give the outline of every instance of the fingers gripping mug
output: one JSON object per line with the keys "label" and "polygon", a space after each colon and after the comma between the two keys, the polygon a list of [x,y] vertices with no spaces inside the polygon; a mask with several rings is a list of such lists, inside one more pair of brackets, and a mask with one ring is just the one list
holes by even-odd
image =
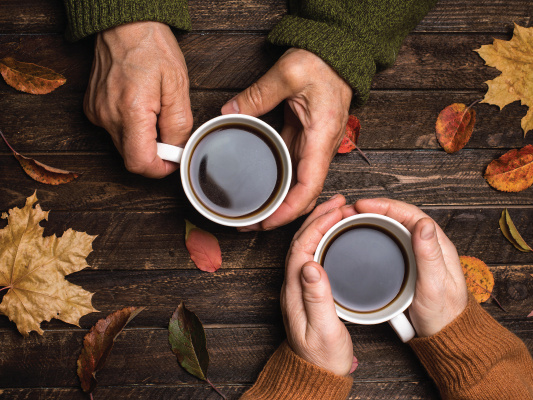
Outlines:
{"label": "fingers gripping mug", "polygon": [[314,260],[322,265],[326,271],[330,281],[337,314],[341,319],[360,324],[376,324],[388,321],[403,342],[411,340],[416,333],[404,313],[413,300],[416,278],[416,264],[411,242],[411,234],[402,224],[388,217],[377,214],[366,213],[348,217],[335,225],[322,237],[314,256]]}
{"label": "fingers gripping mug", "polygon": [[267,218],[281,205],[290,187],[292,172],[290,156],[285,143],[274,129],[260,119],[242,114],[231,114],[217,117],[201,125],[191,136],[184,148],[162,143],[157,143],[157,153],[160,158],[180,164],[180,175],[185,194],[196,209],[207,218],[222,225],[240,227],[257,223]]}

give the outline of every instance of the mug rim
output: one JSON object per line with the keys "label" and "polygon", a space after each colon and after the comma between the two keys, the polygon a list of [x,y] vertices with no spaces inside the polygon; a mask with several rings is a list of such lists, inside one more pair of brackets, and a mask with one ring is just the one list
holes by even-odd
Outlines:
{"label": "mug rim", "polygon": [[[251,225],[263,221],[275,212],[283,202],[290,188],[292,176],[292,163],[288,149],[278,132],[268,124],[259,118],[243,114],[226,114],[211,119],[205,122],[192,133],[183,150],[180,165],[180,175],[183,189],[187,197],[196,210],[206,218],[221,225],[233,227],[241,227]],[[248,217],[238,218],[225,217],[213,212],[200,202],[193,190],[189,177],[189,163],[192,152],[204,133],[224,123],[232,123],[230,122],[243,124],[259,130],[270,138],[274,143],[280,155],[283,170],[280,187],[278,193],[274,199],[266,208],[259,212]]]}
{"label": "mug rim", "polygon": [[409,307],[413,300],[417,274],[415,258],[411,242],[411,233],[399,222],[387,216],[373,213],[361,213],[346,218],[338,222],[326,232],[320,241],[314,254],[314,261],[319,263],[323,252],[331,237],[343,229],[352,226],[356,226],[363,223],[371,223],[386,228],[395,227],[393,234],[403,246],[407,254],[408,262],[408,272],[407,281],[399,296],[384,307],[376,311],[360,313],[345,308],[341,306],[335,301],[335,308],[338,316],[347,321],[359,324],[372,325],[388,321],[405,311]]}

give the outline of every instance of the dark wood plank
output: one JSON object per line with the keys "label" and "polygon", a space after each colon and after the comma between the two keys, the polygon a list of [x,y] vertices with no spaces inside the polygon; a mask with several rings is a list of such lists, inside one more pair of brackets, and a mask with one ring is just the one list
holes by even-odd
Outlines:
{"label": "dark wood plank", "polygon": [[[302,218],[289,225],[267,232],[238,233],[235,229],[224,227],[208,221],[187,207],[179,211],[151,212],[72,212],[51,211],[48,222],[41,223],[45,228],[45,237],[54,234],[61,236],[65,230],[70,228],[98,236],[93,243],[94,250],[87,259],[92,268],[103,270],[197,270],[184,246],[185,218],[211,232],[218,238],[223,256],[223,269],[282,268],[291,239],[302,222]],[[436,221],[455,244],[459,254],[477,257],[491,265],[506,264],[525,265],[533,261],[531,254],[519,252],[503,237],[498,226],[501,209],[475,209],[471,208],[449,209],[424,208],[425,212]],[[511,208],[510,213],[517,227],[527,242],[533,243],[533,232],[529,227],[533,225],[533,208]],[[7,222],[1,220],[0,228]]]}
{"label": "dark wood plank", "polygon": [[[414,34],[408,36],[399,53],[397,61],[393,67],[376,75],[372,85],[373,89],[442,89],[451,90],[472,89],[484,91],[486,87],[483,82],[500,74],[496,69],[486,66],[481,58],[472,50],[493,42],[493,35],[481,34],[477,35],[459,34],[453,36],[453,40],[443,40],[442,35],[436,34]],[[273,63],[272,58],[267,54],[264,34],[234,34],[215,33],[211,34],[187,34],[179,37],[179,42],[186,59],[192,89],[244,89],[264,74]],[[70,91],[83,92],[86,88],[92,57],[92,50],[89,43],[71,44],[65,43],[61,35],[31,35],[25,36],[6,35],[0,36],[1,56],[16,55],[20,60],[38,63],[64,74],[68,82],[57,90],[57,94],[64,94]],[[11,87],[1,82],[0,87],[0,94],[17,93]],[[509,39],[510,35],[494,35],[498,38]]]}
{"label": "dark wood plank", "polygon": [[[108,134],[101,128],[96,127],[87,120],[82,110],[83,93],[52,93],[48,96],[29,96],[12,93],[0,97],[0,127],[15,149],[21,152],[59,152],[63,151],[114,152],[114,146]],[[374,90],[365,106],[350,111],[361,120],[362,128],[359,146],[365,150],[388,149],[440,149],[435,136],[435,121],[441,109],[454,102],[470,103],[484,95],[480,92],[462,91],[392,91]],[[526,110],[516,102],[499,111],[496,106],[481,104],[476,106],[476,125],[474,133],[466,148],[470,149],[493,148],[518,148],[533,142],[533,135],[529,134],[524,140],[520,122]],[[204,122],[220,114],[220,106],[239,92],[233,91],[214,91],[194,90],[190,93],[194,120],[194,129]],[[262,118],[280,132],[283,121],[283,108],[279,107]],[[0,146],[0,153],[9,151],[6,147]]]}
{"label": "dark wood plank", "polygon": [[[89,328],[100,318],[118,309],[128,306],[145,306],[149,308],[130,323],[134,327],[166,327],[172,310],[183,300],[193,309],[205,324],[255,324],[276,323],[281,325],[279,298],[284,272],[282,268],[257,268],[253,269],[222,269],[213,275],[195,270],[132,271],[116,270],[86,270],[69,276],[68,280],[95,294],[93,298],[93,306],[101,312],[90,314],[82,318],[81,323],[82,328]],[[533,271],[533,265],[491,266],[496,282],[493,293],[507,311],[502,311],[492,300],[483,305],[498,319],[507,321],[524,320],[533,309],[533,279],[530,275]],[[58,329],[68,327],[65,323],[54,320],[49,323],[43,323],[43,329]],[[15,329],[5,316],[0,316],[0,328]]]}
{"label": "dark wood plank", "polygon": [[[415,31],[446,32],[506,32],[511,29],[513,21],[524,26],[531,22],[531,3],[527,0],[493,0],[481,2],[473,0],[448,0],[438,2],[436,6],[420,23]],[[207,2],[200,0],[189,0],[189,7],[193,30],[270,30],[287,11],[287,2],[283,0],[226,0],[214,2]],[[0,13],[0,33],[61,33],[66,27],[66,17],[61,0],[26,0],[21,3],[14,0],[4,0],[2,7],[4,12]]]}
{"label": "dark wood plank", "polygon": [[[483,178],[483,172],[490,162],[503,154],[503,150],[464,150],[453,155],[440,151],[421,150],[415,151],[366,151],[372,165],[368,165],[357,152],[336,156],[330,166],[329,173],[320,199],[328,198],[338,192],[344,194],[350,203],[362,197],[388,197],[398,199],[421,206],[495,206],[499,208],[507,205],[524,206],[531,204],[532,188],[516,193],[499,192],[491,188]],[[58,168],[84,173],[77,181],[67,185],[49,186],[35,182],[24,174],[15,158],[9,155],[0,155],[0,173],[3,179],[0,188],[0,202],[5,209],[24,204],[24,200],[37,188],[43,205],[46,209],[76,211],[99,210],[160,210],[181,208],[188,205],[177,172],[161,180],[144,178],[126,171],[119,153],[112,155],[70,154],[53,155],[34,154],[35,159]]]}
{"label": "dark wood plank", "polygon": [[[3,347],[3,361],[0,367],[0,387],[26,388],[31,387],[77,387],[76,365],[85,332],[81,330],[74,331],[66,330],[47,332],[41,337],[34,336],[24,339],[17,333],[0,330]],[[153,385],[199,385],[198,380],[185,372],[180,368],[168,345],[168,333],[166,329],[132,329],[126,328],[117,340],[104,368],[97,376],[100,386],[117,386],[134,384]],[[264,327],[206,328],[206,334],[210,357],[209,377],[213,383],[249,384],[254,381],[268,359],[285,337],[281,326]],[[358,326],[352,325],[348,327],[354,344],[354,351],[360,363],[354,375],[356,383],[395,382],[428,380],[427,375],[409,346],[401,343],[387,323],[377,326]],[[503,325],[513,331],[525,342],[529,349],[533,349],[532,328],[527,322],[513,322]]]}
{"label": "dark wood plank", "polygon": [[[220,396],[206,385],[196,384],[197,385],[153,386],[137,386],[105,387],[99,386],[95,391],[95,398],[132,399],[157,399],[164,400],[187,399],[220,400]],[[360,382],[356,380],[348,400],[364,399],[381,400],[389,400],[393,398],[397,400],[434,400],[440,399],[433,384],[429,381],[381,382]],[[77,399],[84,400],[88,397],[78,389],[72,388],[55,388],[49,389],[33,388],[31,389],[0,389],[0,395],[4,395],[6,399],[17,400],[38,400],[52,398],[56,400],[72,400]],[[246,385],[216,385],[230,400],[237,400],[252,384]]]}

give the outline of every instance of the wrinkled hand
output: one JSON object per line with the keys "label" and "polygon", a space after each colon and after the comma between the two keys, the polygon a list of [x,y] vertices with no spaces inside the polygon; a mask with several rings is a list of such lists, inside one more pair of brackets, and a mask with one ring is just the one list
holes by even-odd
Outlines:
{"label": "wrinkled hand", "polygon": [[306,220],[294,237],[286,261],[285,279],[281,293],[281,304],[286,332],[289,344],[295,353],[306,361],[339,375],[347,375],[352,365],[353,357],[353,347],[350,335],[345,326],[337,316],[327,274],[321,266],[312,260],[319,242],[328,229],[341,220],[343,216],[341,209],[345,203],[344,196],[338,195],[318,206]]}
{"label": "wrinkled hand", "polygon": [[417,278],[413,302],[409,309],[409,315],[418,336],[423,337],[434,335],[459,316],[466,307],[468,300],[468,295],[465,281],[456,248],[437,224],[416,206],[393,200],[385,199],[364,199],[356,202],[354,206],[357,213],[376,213],[388,216],[403,224],[412,233],[412,243],[417,265]]}
{"label": "wrinkled hand", "polygon": [[263,222],[240,230],[271,229],[283,225],[312,210],[321,191],[328,172],[329,165],[344,135],[352,96],[352,89],[332,68],[316,55],[305,50],[292,48],[287,51],[265,75],[222,107],[222,114],[239,113],[257,116],[267,113],[284,100],[286,100],[284,125],[281,135],[288,147],[294,165],[296,182],[277,211]]}
{"label": "wrinkled hand", "polygon": [[85,113],[91,122],[106,129],[110,134],[116,147],[123,157],[126,168],[130,171],[149,177],[160,178],[169,174],[179,168],[177,164],[163,160],[156,155],[157,124],[159,129],[161,141],[172,145],[184,145],[188,138],[193,124],[189,95],[189,82],[185,61],[174,35],[168,26],[157,22],[135,22],[110,29],[99,33],[96,38],[95,55],[90,79],[84,102]]}

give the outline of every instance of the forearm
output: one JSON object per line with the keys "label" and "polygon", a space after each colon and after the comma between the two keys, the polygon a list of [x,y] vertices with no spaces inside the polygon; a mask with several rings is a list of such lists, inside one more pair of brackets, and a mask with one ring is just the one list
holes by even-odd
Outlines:
{"label": "forearm", "polygon": [[385,69],[394,63],[403,40],[435,4],[437,0],[384,0],[380,1],[370,0],[347,1],[339,0],[300,0],[291,2],[290,15],[284,17],[274,28],[267,39],[277,46],[303,48],[316,54],[324,60],[344,78],[354,90],[356,104],[364,104],[369,94],[371,81],[377,70]]}
{"label": "forearm", "polygon": [[471,295],[469,303],[464,312],[455,320],[434,336],[413,339],[410,344],[439,389],[443,399],[468,400],[519,399],[524,400],[533,399],[533,361],[524,343],[513,334],[499,324],[477,304]]}
{"label": "forearm", "polygon": [[68,40],[75,41],[104,30],[131,22],[140,21],[154,21],[161,22],[178,29],[187,30],[191,29],[187,0],[63,0],[66,10],[68,22],[66,36]]}

